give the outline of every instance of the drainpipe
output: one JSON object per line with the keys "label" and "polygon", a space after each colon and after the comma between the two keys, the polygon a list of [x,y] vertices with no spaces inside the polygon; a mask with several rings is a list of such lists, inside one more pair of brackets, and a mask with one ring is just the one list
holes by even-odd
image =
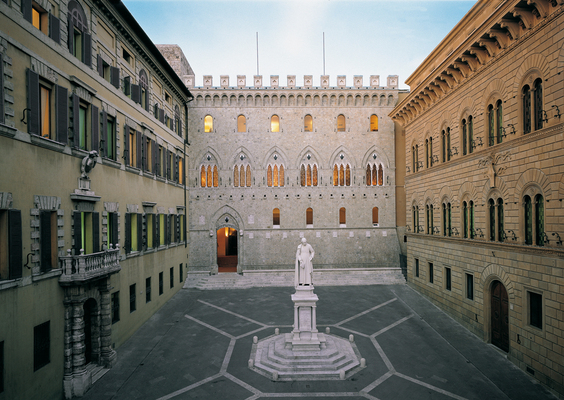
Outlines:
{"label": "drainpipe", "polygon": [[[186,133],[185,138],[183,141],[184,149],[183,149],[185,156],[184,167],[184,171],[188,170],[187,169],[187,159],[188,157],[186,153],[186,145],[191,145],[188,141],[189,124],[188,121],[188,103],[193,101],[194,97],[191,97],[185,104],[185,109]],[[188,221],[187,217],[188,211],[187,206],[187,202],[186,185],[187,181],[186,177],[186,173],[184,173],[184,177],[183,181],[184,185],[184,194],[185,220],[185,248],[187,248],[188,236]]]}

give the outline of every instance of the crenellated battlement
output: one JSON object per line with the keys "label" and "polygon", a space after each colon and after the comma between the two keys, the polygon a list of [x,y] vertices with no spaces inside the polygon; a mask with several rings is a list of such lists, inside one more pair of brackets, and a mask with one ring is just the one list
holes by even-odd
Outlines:
{"label": "crenellated battlement", "polygon": [[287,82],[286,86],[280,86],[280,82],[279,75],[270,75],[270,84],[268,87],[263,81],[263,75],[254,75],[252,81],[252,85],[247,86],[247,75],[237,75],[236,86],[230,86],[230,79],[229,75],[220,75],[220,82],[219,86],[213,86],[213,75],[203,75],[203,86],[199,87],[195,86],[195,75],[182,75],[182,80],[189,89],[199,88],[206,89],[310,89],[398,89],[399,79],[399,75],[389,75],[385,86],[380,85],[380,75],[370,75],[368,85],[364,86],[364,77],[356,74],[353,78],[353,86],[347,86],[347,79],[345,75],[337,75],[337,86],[330,86],[330,75],[320,75],[319,86],[314,86],[314,79],[313,75],[304,75],[304,86],[296,86],[296,75],[287,75]]}

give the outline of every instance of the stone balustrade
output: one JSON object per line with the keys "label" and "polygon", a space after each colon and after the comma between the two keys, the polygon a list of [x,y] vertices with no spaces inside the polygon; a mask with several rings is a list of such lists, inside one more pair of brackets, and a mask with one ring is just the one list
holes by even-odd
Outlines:
{"label": "stone balustrade", "polygon": [[84,254],[84,249],[81,249],[81,255],[71,255],[71,250],[67,249],[67,256],[60,257],[63,271],[59,279],[60,285],[69,284],[73,284],[86,282],[93,279],[108,276],[121,270],[119,259],[119,244],[114,247],[110,243],[110,248],[100,252],[89,254]]}

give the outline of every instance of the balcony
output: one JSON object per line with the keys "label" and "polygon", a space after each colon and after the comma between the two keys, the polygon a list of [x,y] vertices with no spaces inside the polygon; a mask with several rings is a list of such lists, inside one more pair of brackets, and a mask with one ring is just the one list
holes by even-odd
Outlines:
{"label": "balcony", "polygon": [[119,245],[114,249],[111,244],[109,249],[99,252],[85,255],[83,248],[80,255],[71,255],[71,249],[67,250],[67,256],[59,258],[62,265],[62,273],[59,278],[59,282],[61,286],[86,283],[95,279],[106,278],[115,273],[119,272],[121,269],[119,262]]}

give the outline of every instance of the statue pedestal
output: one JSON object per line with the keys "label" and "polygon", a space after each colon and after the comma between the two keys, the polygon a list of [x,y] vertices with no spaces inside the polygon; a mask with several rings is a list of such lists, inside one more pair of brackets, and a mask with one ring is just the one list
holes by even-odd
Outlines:
{"label": "statue pedestal", "polygon": [[312,284],[305,286],[297,286],[296,293],[291,296],[294,306],[294,323],[292,332],[285,335],[285,348],[297,351],[318,351],[326,347],[326,339],[324,334],[318,332],[316,324],[316,304],[318,297],[314,293]]}

